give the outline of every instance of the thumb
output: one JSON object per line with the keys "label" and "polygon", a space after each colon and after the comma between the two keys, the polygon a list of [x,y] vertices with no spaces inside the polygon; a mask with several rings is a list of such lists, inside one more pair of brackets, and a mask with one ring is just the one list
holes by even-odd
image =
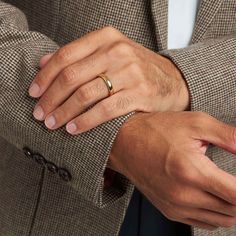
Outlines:
{"label": "thumb", "polygon": [[206,141],[212,144],[232,153],[236,154],[236,128],[227,124],[224,123],[210,116],[208,116],[202,124],[202,138]]}
{"label": "thumb", "polygon": [[40,68],[42,68],[47,64],[54,54],[52,53],[50,54],[48,54],[44,56],[40,59],[40,64],[39,62]]}

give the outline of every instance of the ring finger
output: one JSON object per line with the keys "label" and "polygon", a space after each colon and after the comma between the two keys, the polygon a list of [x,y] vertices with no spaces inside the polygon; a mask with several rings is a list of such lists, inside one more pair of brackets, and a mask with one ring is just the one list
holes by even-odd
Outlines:
{"label": "ring finger", "polygon": [[[45,120],[45,125],[50,129],[56,129],[62,126],[74,118],[79,115],[91,106],[96,103],[109,96],[109,92],[107,87],[105,83],[102,78],[98,77],[97,78],[82,86],[76,90],[70,98],[55,110],[48,115]],[[127,80],[124,75],[120,70],[119,72],[107,73],[107,76],[112,84],[114,89],[114,92],[117,93],[123,89],[131,86],[131,81]]]}
{"label": "ring finger", "polygon": [[36,105],[33,113],[35,118],[39,120],[44,120],[46,116],[62,103],[79,87],[88,82],[92,80],[99,74],[107,70],[107,66],[108,62],[105,56],[100,53],[91,56],[68,67],[62,72],[58,76],[53,83],[43,95],[39,101]]}

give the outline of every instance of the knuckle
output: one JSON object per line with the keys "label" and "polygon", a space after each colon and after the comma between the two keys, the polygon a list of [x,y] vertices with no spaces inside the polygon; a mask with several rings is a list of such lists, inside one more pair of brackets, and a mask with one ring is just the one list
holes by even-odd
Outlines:
{"label": "knuckle", "polygon": [[60,48],[56,54],[56,57],[59,63],[68,63],[70,60],[71,56],[71,52],[69,48],[70,47],[65,47],[67,46]]}
{"label": "knuckle", "polygon": [[87,87],[87,90],[89,90],[89,100],[92,101],[96,101],[102,97],[100,96],[104,96],[107,95],[108,91],[107,88],[104,83],[95,83],[92,85]]}
{"label": "knuckle", "polygon": [[92,97],[91,95],[92,95],[90,90],[85,86],[80,87],[77,91],[76,94],[78,101],[82,102],[83,103],[90,101]]}
{"label": "knuckle", "polygon": [[68,68],[64,69],[61,75],[61,81],[62,85],[70,86],[71,85],[75,83],[76,79],[76,75],[74,69],[71,67],[66,67]]}
{"label": "knuckle", "polygon": [[100,32],[104,34],[104,33],[108,36],[120,35],[120,32],[114,27],[110,25],[103,27]]}
{"label": "knuckle", "polygon": [[201,183],[203,178],[200,174],[199,171],[192,166],[194,168],[189,168],[190,165],[194,165],[191,163],[184,162],[184,160],[178,161],[179,160],[175,160],[168,168],[168,172],[169,176],[179,182],[181,182],[189,184],[199,184]]}
{"label": "knuckle", "polygon": [[143,67],[142,63],[141,63],[137,61],[132,61],[127,67],[127,71],[126,73],[131,75],[133,79],[134,77],[136,80],[137,85],[144,89],[146,92],[147,86],[151,85],[150,84],[148,80],[147,81],[147,76],[146,76],[144,67]]}
{"label": "knuckle", "polygon": [[123,41],[120,41],[116,43],[108,50],[108,56],[111,57],[116,57],[133,56],[134,54],[134,53],[133,49],[131,45]]}
{"label": "knuckle", "polygon": [[136,62],[132,62],[128,65],[128,69],[133,76],[138,78],[141,79],[142,82],[144,79],[144,75],[142,67],[140,64],[141,63]]}
{"label": "knuckle", "polygon": [[166,171],[171,178],[178,180],[188,180],[191,173],[188,172],[190,172],[187,161],[186,162],[187,158],[185,157],[181,157],[180,155],[172,154],[176,151],[173,150],[169,155],[167,159],[166,167]]}

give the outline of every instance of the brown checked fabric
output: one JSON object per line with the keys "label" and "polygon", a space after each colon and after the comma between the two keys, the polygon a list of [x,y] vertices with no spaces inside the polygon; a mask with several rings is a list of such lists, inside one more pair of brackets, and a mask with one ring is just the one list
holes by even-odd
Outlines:
{"label": "brown checked fabric", "polygon": [[[119,129],[131,114],[113,120],[90,131],[85,134],[73,137],[66,133],[64,128],[57,131],[50,132],[43,125],[32,118],[32,110],[36,101],[28,96],[27,91],[30,84],[38,70],[38,63],[41,56],[47,53],[55,51],[59,47],[82,36],[87,33],[107,25],[113,26],[135,41],[154,51],[159,52],[168,57],[181,69],[191,91],[192,111],[205,111],[223,121],[235,125],[236,79],[236,0],[202,0],[191,46],[187,48],[178,50],[166,50],[167,40],[167,0],[43,0],[39,1],[29,0],[0,0],[0,146],[0,236],[114,236],[118,235],[132,192],[133,187],[125,177],[118,175],[115,187],[103,189],[103,175],[113,142]],[[236,161],[234,156],[212,146],[208,152],[211,159],[219,166],[232,174],[236,174]],[[194,228],[193,235],[198,236],[236,236],[236,227],[228,229],[222,229],[212,232]]]}

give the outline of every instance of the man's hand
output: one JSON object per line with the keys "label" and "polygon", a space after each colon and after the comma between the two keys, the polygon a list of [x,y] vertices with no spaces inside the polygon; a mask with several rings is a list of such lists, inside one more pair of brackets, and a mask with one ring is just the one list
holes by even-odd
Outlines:
{"label": "man's hand", "polygon": [[[111,27],[105,27],[67,45],[63,47],[53,55],[48,55],[41,60],[42,69],[37,76],[30,87],[29,94],[33,97],[37,98],[41,97],[34,111],[35,118],[42,121],[44,120],[47,127],[51,129],[56,129],[67,123],[67,131],[72,134],[76,134],[84,132],[114,118],[128,113],[134,111],[153,112],[158,111],[181,111],[186,109],[189,104],[189,93],[185,82],[180,72],[170,60],[155,53],[139,44],[132,41],[115,29]],[[104,82],[98,75],[104,72],[112,83],[114,88],[115,94],[107,99],[108,90]],[[93,108],[86,112],[85,111],[94,104]]]}
{"label": "man's hand", "polygon": [[169,219],[196,226],[212,230],[218,227],[228,227],[233,226],[236,222],[236,177],[229,174],[218,168],[205,154],[208,144],[212,144],[236,154],[236,129],[220,122],[204,113],[182,112],[163,112],[165,113],[143,114],[138,114],[134,116],[122,127],[114,144],[109,164],[112,169],[124,175],[134,183],[140,191],[144,193],[149,200]]}

